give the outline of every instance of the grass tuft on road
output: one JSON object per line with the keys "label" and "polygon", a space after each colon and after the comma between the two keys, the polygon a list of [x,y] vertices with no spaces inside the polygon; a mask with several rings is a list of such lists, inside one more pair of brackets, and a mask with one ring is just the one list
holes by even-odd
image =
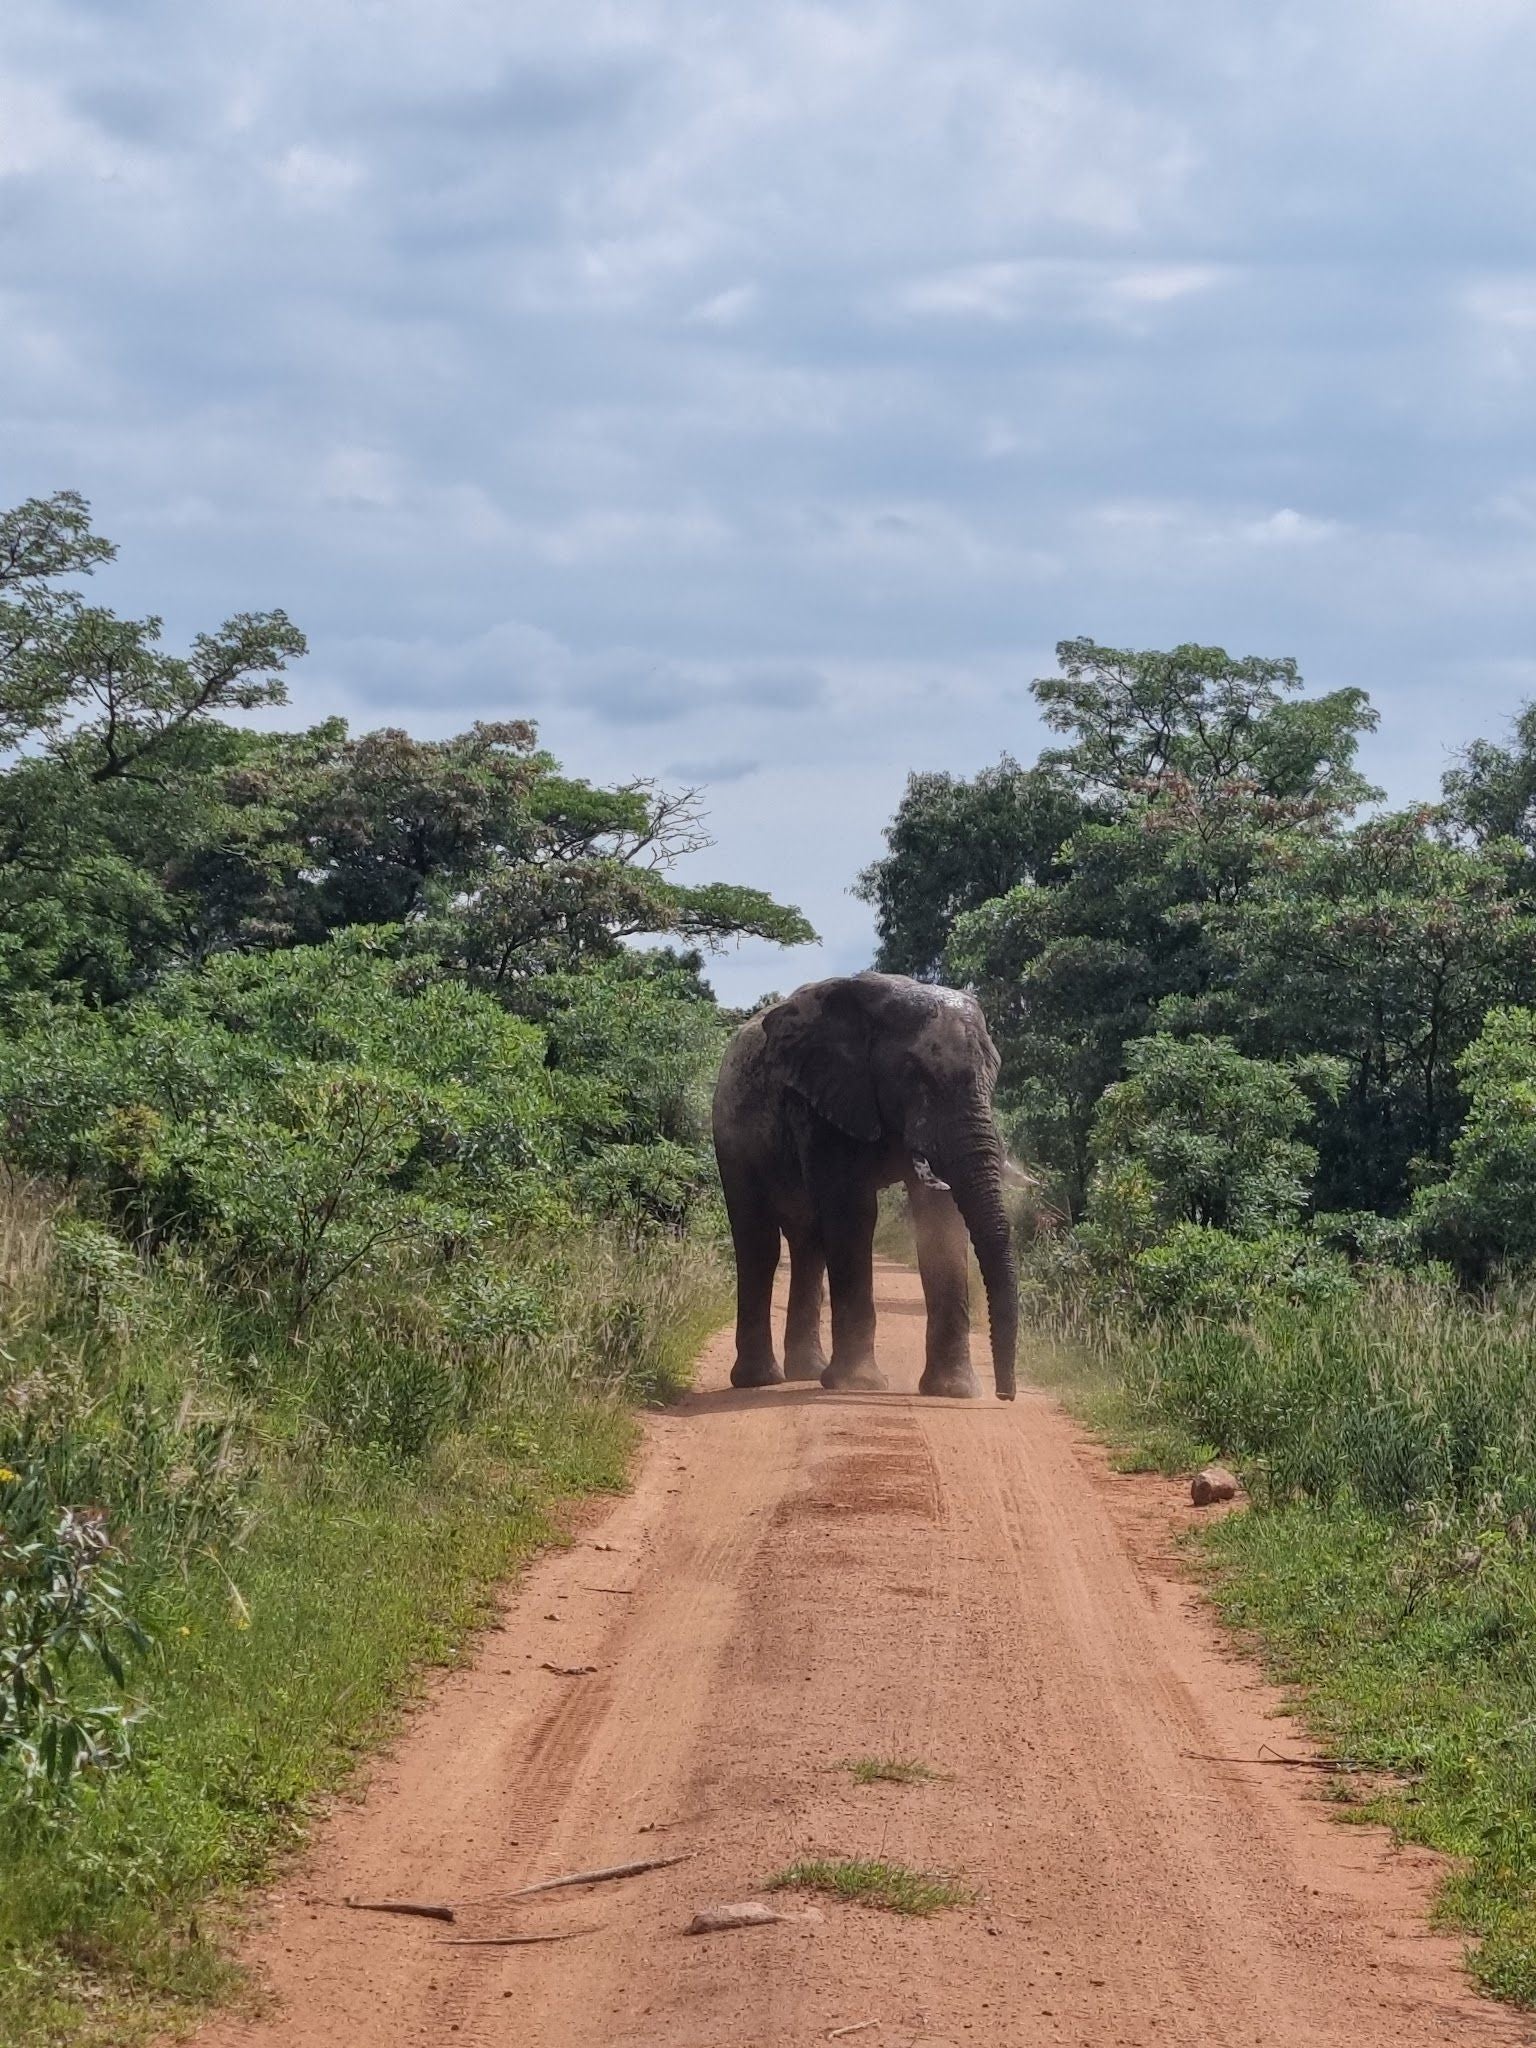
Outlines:
{"label": "grass tuft on road", "polygon": [[767,1890],[810,1890],[854,1903],[910,1916],[925,1917],[942,1910],[975,1903],[974,1889],[950,1875],[916,1870],[879,1859],[851,1858],[811,1858],[798,1860],[768,1881]]}
{"label": "grass tuft on road", "polygon": [[920,1760],[899,1759],[857,1758],[846,1761],[843,1766],[859,1785],[890,1783],[904,1785],[937,1782],[942,1775]]}

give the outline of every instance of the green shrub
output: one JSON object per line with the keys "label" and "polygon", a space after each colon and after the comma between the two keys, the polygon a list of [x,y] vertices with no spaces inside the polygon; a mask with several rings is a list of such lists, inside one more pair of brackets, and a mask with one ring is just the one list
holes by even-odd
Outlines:
{"label": "green shrub", "polygon": [[1254,1238],[1296,1223],[1317,1161],[1314,1149],[1295,1136],[1312,1114],[1306,1088],[1336,1090],[1343,1079],[1338,1062],[1315,1061],[1281,1064],[1245,1057],[1226,1039],[1158,1033],[1126,1047],[1127,1078],[1106,1089],[1093,1122],[1093,1149],[1100,1168],[1087,1205],[1090,1221],[1103,1226],[1105,1206],[1113,1206],[1119,1229],[1128,1204],[1135,1212],[1137,1230],[1167,1229],[1182,1221]]}
{"label": "green shrub", "polygon": [[1499,1263],[1526,1264],[1536,1258],[1536,1010],[1504,1007],[1490,1011],[1481,1034],[1457,1063],[1469,1104],[1465,1124],[1453,1145],[1451,1171],[1443,1182],[1420,1191],[1415,1201],[1415,1217],[1429,1246],[1471,1280],[1484,1280]]}
{"label": "green shrub", "polygon": [[1160,1241],[1135,1254],[1130,1263],[1136,1303],[1154,1313],[1229,1318],[1245,1314],[1264,1302],[1324,1303],[1349,1295],[1353,1285],[1346,1261],[1299,1232],[1278,1232],[1257,1238],[1240,1238],[1223,1231],[1186,1223],[1177,1225]]}

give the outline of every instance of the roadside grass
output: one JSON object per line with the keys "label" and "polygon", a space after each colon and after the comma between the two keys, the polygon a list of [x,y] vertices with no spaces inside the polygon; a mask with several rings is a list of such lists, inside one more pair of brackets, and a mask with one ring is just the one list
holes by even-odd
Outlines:
{"label": "roadside grass", "polygon": [[1342,1818],[1386,1824],[1396,1836],[1452,1857],[1435,1909],[1439,1925],[1470,1935],[1469,1970],[1491,1994],[1536,2008],[1536,1458],[1532,1452],[1536,1374],[1528,1296],[1472,1304],[1435,1287],[1393,1282],[1341,1307],[1257,1314],[1243,1326],[1062,1324],[1058,1344],[1042,1343],[1030,1369],[1106,1440],[1122,1469],[1188,1473],[1216,1454],[1241,1472],[1255,1505],[1191,1533],[1187,1550],[1222,1617],[1244,1637],[1327,1752],[1362,1764],[1360,1784],[1334,1780]]}
{"label": "roadside grass", "polygon": [[894,1783],[904,1785],[937,1782],[943,1775],[919,1760],[859,1758],[847,1760],[841,1767],[850,1773],[857,1784]]}
{"label": "roadside grass", "polygon": [[0,2043],[6,2048],[128,2048],[241,1991],[228,1948],[245,1889],[267,1876],[366,1752],[388,1736],[428,1667],[454,1663],[492,1610],[495,1584],[558,1529],[552,1513],[562,1499],[623,1486],[635,1430],[631,1402],[667,1398],[725,1305],[721,1271],[711,1255],[688,1244],[641,1248],[597,1237],[562,1249],[525,1245],[513,1271],[538,1275],[538,1308],[514,1342],[424,1302],[414,1274],[343,1301],[301,1354],[256,1311],[235,1316],[194,1270],[167,1269],[142,1297],[88,1300],[33,1205],[1,1219],[0,1273],[15,1275],[0,1322],[3,1469],[47,1474],[56,1497],[102,1502],[122,1545],[126,1600],[153,1643],[128,1669],[128,1696],[142,1710],[127,1767],[81,1779],[69,1803],[0,1805]]}
{"label": "roadside grass", "polygon": [[972,1888],[950,1875],[915,1870],[879,1859],[835,1859],[801,1858],[767,1881],[766,1890],[787,1889],[813,1891],[861,1905],[923,1918],[942,1910],[974,1903],[976,1895]]}

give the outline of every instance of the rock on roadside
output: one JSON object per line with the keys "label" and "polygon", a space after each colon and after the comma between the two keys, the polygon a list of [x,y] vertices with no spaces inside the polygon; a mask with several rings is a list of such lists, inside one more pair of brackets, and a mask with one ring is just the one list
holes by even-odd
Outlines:
{"label": "rock on roadside", "polygon": [[1195,1475],[1191,1485],[1191,1498],[1194,1506],[1201,1507],[1234,1499],[1240,1491],[1239,1482],[1234,1474],[1221,1465],[1209,1465]]}

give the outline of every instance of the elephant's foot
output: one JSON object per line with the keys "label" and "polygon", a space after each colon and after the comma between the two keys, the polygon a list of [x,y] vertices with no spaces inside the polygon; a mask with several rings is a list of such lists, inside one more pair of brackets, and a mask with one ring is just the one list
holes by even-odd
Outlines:
{"label": "elephant's foot", "polygon": [[977,1398],[980,1393],[980,1384],[974,1371],[968,1362],[959,1365],[927,1366],[919,1382],[918,1390],[921,1395],[962,1399]]}
{"label": "elephant's foot", "polygon": [[820,1375],[821,1385],[825,1388],[837,1390],[884,1391],[889,1383],[871,1357],[844,1365],[834,1360]]}
{"label": "elephant's foot", "polygon": [[784,1378],[793,1382],[820,1381],[828,1368],[828,1362],[818,1347],[792,1350],[786,1347],[784,1366]]}
{"label": "elephant's foot", "polygon": [[765,1358],[744,1358],[739,1355],[733,1366],[730,1378],[731,1386],[738,1388],[755,1388],[781,1384],[786,1377],[774,1358],[770,1355]]}

